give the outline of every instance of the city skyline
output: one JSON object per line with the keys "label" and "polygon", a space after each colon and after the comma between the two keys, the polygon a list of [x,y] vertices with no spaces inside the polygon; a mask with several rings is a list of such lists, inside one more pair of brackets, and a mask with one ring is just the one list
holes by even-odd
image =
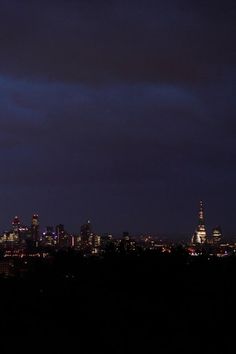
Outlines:
{"label": "city skyline", "polygon": [[0,294],[1,312],[0,331],[9,348],[37,350],[41,353],[61,351],[64,343],[68,354],[74,346],[79,353],[163,353],[181,353],[186,349],[192,353],[233,353],[235,347],[232,322],[235,314],[236,282],[236,222],[235,218],[236,144],[236,0],[192,0],[0,0]]}
{"label": "city skyline", "polygon": [[91,218],[99,231],[108,230],[119,233],[123,231],[183,233],[191,232],[195,224],[193,216],[199,200],[204,199],[208,212],[207,222],[214,227],[216,221],[223,226],[225,234],[235,232],[235,181],[236,177],[235,156],[236,146],[235,65],[236,3],[231,0],[217,3],[213,0],[203,1],[171,0],[165,1],[89,1],[14,1],[1,0],[0,7],[1,56],[0,61],[0,133],[1,155],[0,194],[1,198],[0,227],[5,228],[12,215],[19,213],[25,219],[35,211],[39,214],[45,225],[62,221],[76,231],[79,222]]}
{"label": "city skyline", "polygon": [[[214,231],[218,232],[218,229],[222,230],[222,225],[216,222],[209,227],[209,225],[205,220],[205,212],[204,203],[201,199],[199,202],[198,219],[198,223],[193,235],[191,238],[191,243],[206,243],[209,239]],[[187,238],[189,233],[183,231],[179,233],[176,232],[172,234],[167,232],[156,229],[155,231],[146,230],[142,231],[135,230],[134,227],[129,230],[124,228],[118,232],[110,229],[98,230],[94,231],[100,234],[110,234],[114,236],[121,236],[125,232],[130,232],[134,235],[151,234],[156,237],[157,235],[162,236],[168,237],[174,241],[175,236]],[[41,235],[43,235],[48,228],[56,229],[57,225],[61,225],[66,226],[67,231],[72,234],[78,234],[79,232],[80,226],[86,223],[90,224],[92,219],[88,218],[85,220],[78,220],[78,224],[76,229],[72,230],[69,225],[65,225],[62,220],[58,221],[55,223],[50,222],[46,224],[41,220],[40,215],[34,213],[31,218],[31,222],[35,223],[35,220]],[[20,226],[25,227],[29,227],[29,220],[19,217],[19,215],[15,215],[4,230],[4,232],[13,231]],[[229,238],[233,236],[233,234],[228,234]],[[208,225],[208,230],[206,230],[206,225]],[[1,231],[3,232],[3,228]]]}

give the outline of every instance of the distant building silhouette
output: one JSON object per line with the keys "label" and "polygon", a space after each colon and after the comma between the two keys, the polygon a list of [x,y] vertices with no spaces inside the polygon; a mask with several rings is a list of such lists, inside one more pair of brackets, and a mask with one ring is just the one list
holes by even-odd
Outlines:
{"label": "distant building silhouette", "polygon": [[221,242],[222,238],[222,231],[220,226],[216,226],[218,227],[213,228],[212,233],[212,243],[215,244],[219,244]]}
{"label": "distant building silhouette", "polygon": [[60,224],[56,226],[56,233],[57,243],[59,248],[64,248],[71,247],[72,243],[72,239],[70,235],[66,232],[63,224]]}
{"label": "distant building silhouette", "polygon": [[20,220],[18,216],[15,216],[12,222],[13,231],[19,238],[19,231],[21,224]]}
{"label": "distant building silhouette", "polygon": [[55,235],[56,237],[54,230],[52,226],[48,226],[47,225],[46,230],[43,234],[43,245],[46,246],[54,246],[56,243],[56,239]]}
{"label": "distant building silhouette", "polygon": [[83,224],[80,229],[81,245],[82,249],[89,253],[94,253],[94,254],[98,253],[99,249],[101,245],[101,237],[95,233],[93,232],[92,227],[90,220],[88,220],[87,223]]}
{"label": "distant building silhouette", "polygon": [[80,229],[80,233],[82,241],[83,242],[88,242],[90,237],[92,234],[92,226],[90,220],[88,220],[87,223],[83,224]]}
{"label": "distant building silhouette", "polygon": [[39,234],[39,218],[37,214],[34,214],[32,218],[31,227],[31,238],[33,242],[34,246],[36,246],[36,248],[39,244],[40,239]]}

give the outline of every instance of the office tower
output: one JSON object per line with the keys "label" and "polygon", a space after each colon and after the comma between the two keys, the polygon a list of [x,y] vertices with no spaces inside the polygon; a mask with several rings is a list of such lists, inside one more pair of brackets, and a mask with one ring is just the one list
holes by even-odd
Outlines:
{"label": "office tower", "polygon": [[9,249],[7,248],[11,249],[18,245],[19,241],[19,238],[17,234],[16,235],[14,231],[7,231],[2,235],[1,240],[1,242],[0,242],[4,248]]}
{"label": "office tower", "polygon": [[71,247],[72,245],[72,237],[66,232],[63,224],[60,224],[56,226],[56,233],[57,243],[59,248],[64,248]]}
{"label": "office tower", "polygon": [[124,233],[123,231],[123,234],[119,247],[120,252],[129,252],[131,249],[132,242],[129,232],[125,231]]}
{"label": "office tower", "polygon": [[60,235],[65,233],[64,225],[62,224],[58,224],[60,225],[57,225],[55,229],[56,229],[56,234],[58,238]]}
{"label": "office tower", "polygon": [[101,250],[104,252],[114,252],[116,247],[116,244],[114,240],[112,234],[106,233],[102,235],[101,240]]}
{"label": "office tower", "polygon": [[54,246],[56,242],[55,239],[56,239],[54,231],[52,226],[48,226],[47,225],[46,230],[43,234],[43,242],[44,246]]}
{"label": "office tower", "polygon": [[63,224],[58,224],[60,225],[57,225],[55,229],[56,231],[56,233],[57,243],[59,247],[64,247],[65,242],[63,241],[66,241],[66,236],[64,226]]}
{"label": "office tower", "polygon": [[205,219],[204,212],[203,203],[204,202],[200,201],[200,204],[198,216],[198,225],[196,230],[195,231],[193,236],[192,237],[192,243],[195,244],[199,244],[199,243],[203,244],[207,243],[207,237],[205,225]]}
{"label": "office tower", "polygon": [[31,230],[26,226],[22,224],[18,216],[15,216],[12,222],[12,232],[14,235],[14,239],[19,241],[19,245],[20,244],[24,246],[25,245],[27,240],[28,240],[32,237],[31,234]]}
{"label": "office tower", "polygon": [[19,229],[19,236],[21,245],[22,245],[26,246],[32,244],[31,239],[31,229],[28,227],[24,225],[20,224]]}
{"label": "office tower", "polygon": [[100,248],[101,244],[101,237],[93,232],[92,230],[92,226],[90,220],[88,220],[87,223],[86,223],[82,225],[80,230],[81,242],[81,247],[85,252],[90,253],[97,254]]}
{"label": "office tower", "polygon": [[212,243],[215,244],[219,244],[221,242],[222,238],[222,231],[220,226],[215,227],[212,231]]}
{"label": "office tower", "polygon": [[37,247],[39,244],[40,239],[39,234],[39,218],[37,214],[34,214],[32,218],[31,227],[31,238],[34,245],[35,246]]}
{"label": "office tower", "polygon": [[98,251],[101,245],[101,237],[99,235],[95,234],[91,234],[90,239],[91,240],[89,240],[92,247],[92,253],[96,253],[94,254],[98,253]]}
{"label": "office tower", "polygon": [[12,222],[13,232],[17,235],[19,236],[19,232],[20,226],[21,224],[18,216],[15,216]]}
{"label": "office tower", "polygon": [[89,242],[89,239],[92,233],[92,226],[90,220],[88,220],[87,223],[83,224],[80,229],[80,233],[82,241],[83,242]]}
{"label": "office tower", "polygon": [[90,253],[91,251],[91,241],[92,229],[90,220],[88,220],[87,223],[83,224],[80,229],[81,243],[81,248],[86,252]]}
{"label": "office tower", "polygon": [[73,242],[72,246],[76,248],[76,249],[80,249],[81,247],[81,235],[73,235]]}

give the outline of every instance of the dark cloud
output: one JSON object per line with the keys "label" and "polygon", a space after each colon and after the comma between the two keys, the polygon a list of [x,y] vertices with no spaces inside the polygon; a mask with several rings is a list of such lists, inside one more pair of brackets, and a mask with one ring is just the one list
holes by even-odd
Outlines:
{"label": "dark cloud", "polygon": [[[137,230],[191,232],[195,221],[193,214],[200,198],[204,198],[212,211],[209,218],[210,223],[221,223],[230,229],[235,229],[231,216],[234,203],[235,159],[235,77],[235,3],[231,1],[220,2],[206,1],[127,1],[0,1],[0,99],[1,115],[0,122],[1,172],[0,176],[1,196],[4,205],[3,226],[14,212],[27,216],[37,208],[45,223],[64,221],[76,230],[80,222],[89,217],[95,219],[99,230],[111,229],[115,230],[130,229]],[[224,206],[220,206],[220,200],[225,200]]]}
{"label": "dark cloud", "polygon": [[230,1],[215,3],[209,1],[196,3],[185,1],[176,2],[172,1],[162,2],[152,1],[142,2],[132,1],[126,2],[121,1],[91,2],[75,1],[63,2],[45,1],[36,2],[32,1],[12,2],[6,1],[2,3],[0,28],[1,38],[1,65],[3,73],[22,76],[39,77],[51,80],[97,83],[114,81],[152,82],[163,81],[172,82],[181,81],[186,83],[207,82],[210,78],[215,80],[219,79],[224,71],[224,65],[235,64],[235,48],[233,39],[235,35],[235,5]]}

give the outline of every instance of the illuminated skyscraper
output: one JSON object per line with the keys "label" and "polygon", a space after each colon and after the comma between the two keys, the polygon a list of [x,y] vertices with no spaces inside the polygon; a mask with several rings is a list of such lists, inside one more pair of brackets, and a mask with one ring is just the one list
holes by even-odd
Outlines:
{"label": "illuminated skyscraper", "polygon": [[203,203],[201,200],[200,202],[199,215],[198,213],[199,219],[197,228],[192,237],[192,243],[196,244],[199,243],[203,244],[207,242],[207,237],[205,225],[205,221],[204,212]]}
{"label": "illuminated skyscraper", "polygon": [[88,220],[87,223],[83,224],[80,229],[81,243],[81,247],[85,252],[92,253],[98,253],[98,249],[100,248],[101,244],[101,237],[93,232],[92,230],[92,226],[90,220]]}

